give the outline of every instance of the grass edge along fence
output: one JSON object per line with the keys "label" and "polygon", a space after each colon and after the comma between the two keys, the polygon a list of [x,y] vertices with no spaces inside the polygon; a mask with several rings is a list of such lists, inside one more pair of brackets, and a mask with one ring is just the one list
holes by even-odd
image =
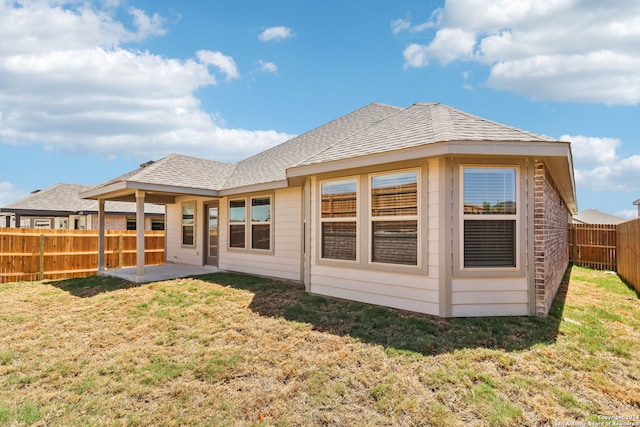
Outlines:
{"label": "grass edge along fence", "polygon": [[633,286],[637,292],[640,292],[640,218],[633,220],[624,222],[617,225],[617,272],[622,278]]}
{"label": "grass edge along fence", "polygon": [[[0,283],[83,277],[96,274],[98,265],[98,230],[65,230],[0,228]],[[136,231],[105,231],[105,267],[109,269],[136,266]],[[164,263],[165,231],[145,231],[145,265],[156,265]]]}

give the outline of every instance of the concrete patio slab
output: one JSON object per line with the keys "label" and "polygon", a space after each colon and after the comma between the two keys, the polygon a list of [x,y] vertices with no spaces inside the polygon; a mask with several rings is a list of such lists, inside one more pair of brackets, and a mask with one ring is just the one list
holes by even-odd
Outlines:
{"label": "concrete patio slab", "polygon": [[213,273],[219,271],[216,267],[208,266],[193,266],[181,264],[167,263],[163,265],[149,266],[145,267],[145,275],[139,279],[136,275],[137,268],[133,267],[117,269],[112,269],[99,272],[99,275],[117,277],[135,283],[147,283],[172,279],[196,275],[200,275]]}

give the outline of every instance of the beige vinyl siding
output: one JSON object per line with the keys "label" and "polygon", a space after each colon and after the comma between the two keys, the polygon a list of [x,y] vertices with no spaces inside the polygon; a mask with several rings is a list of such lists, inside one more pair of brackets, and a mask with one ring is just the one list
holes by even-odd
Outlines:
{"label": "beige vinyl siding", "polygon": [[[197,198],[190,196],[176,198],[176,204],[171,204],[166,206],[166,261],[171,262],[199,266],[203,266],[203,237],[204,221],[203,208],[204,198]],[[196,246],[182,246],[182,204],[190,202],[195,202],[196,209],[195,214],[194,242]]]}
{"label": "beige vinyl siding", "polygon": [[[302,223],[302,187],[293,187],[274,191],[273,196],[273,217],[272,221],[273,233],[273,251],[260,251],[245,249],[228,249],[228,197],[220,200],[220,249],[219,268],[223,270],[301,281]],[[248,196],[259,196],[263,193],[255,193]]]}
{"label": "beige vinyl siding", "polygon": [[430,314],[438,315],[438,289],[439,285],[437,279],[427,277],[420,275],[390,273],[314,265],[312,270],[311,287],[311,293],[329,296]]}
{"label": "beige vinyl siding", "polygon": [[[428,176],[428,184],[422,187],[421,194],[420,222],[425,225],[421,229],[421,241],[426,238],[427,260],[427,274],[406,273],[367,268],[365,262],[362,268],[355,267],[350,263],[345,262],[345,266],[318,264],[319,252],[319,207],[318,180],[316,176],[311,178],[311,218],[310,225],[311,270],[309,291],[313,294],[328,296],[435,315],[439,315],[440,286],[438,277],[439,265],[439,215],[438,211],[439,183],[438,160],[422,164],[421,173]],[[367,222],[361,222],[358,227],[358,233],[367,233]],[[388,270],[393,270],[396,266],[390,265]],[[361,255],[367,251],[360,248]],[[398,170],[390,166],[389,171]],[[347,171],[344,176],[350,176]]]}
{"label": "beige vinyl siding", "polygon": [[494,277],[490,278],[456,278],[452,280],[452,317],[484,316],[529,315],[528,303],[528,281],[526,277],[509,277],[505,278]]}

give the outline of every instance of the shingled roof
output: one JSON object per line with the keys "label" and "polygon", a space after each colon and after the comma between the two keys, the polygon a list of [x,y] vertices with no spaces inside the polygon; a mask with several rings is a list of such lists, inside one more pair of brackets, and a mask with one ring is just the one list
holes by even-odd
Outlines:
{"label": "shingled roof", "polygon": [[294,166],[355,134],[362,131],[402,110],[402,108],[378,103],[372,103],[321,126],[291,139],[270,149],[266,150],[238,163],[236,168],[224,185],[225,189],[230,189],[263,183],[286,180],[286,168]]}
{"label": "shingled roof", "polygon": [[322,151],[304,160],[298,166],[308,165],[410,148],[439,142],[460,141],[470,142],[499,141],[555,142],[555,139],[491,121],[439,103],[417,103],[405,109],[402,109],[380,121],[362,130],[332,144]]}
{"label": "shingled roof", "polygon": [[[83,214],[94,213],[98,211],[98,205],[97,201],[93,200],[82,199],[79,194],[84,191],[89,190],[92,186],[77,184],[60,183],[43,190],[34,192],[27,197],[5,206],[0,211],[5,212],[31,213],[30,214],[53,212],[63,214]],[[135,203],[126,202],[106,201],[104,210],[108,213],[113,213],[134,214],[136,211]],[[156,205],[149,205],[145,206],[145,213],[164,214],[164,207]]]}
{"label": "shingled roof", "polygon": [[[555,139],[491,121],[439,103],[417,103],[405,108],[378,103],[372,103],[237,163],[230,164],[176,154],[172,154],[157,161],[144,164],[138,169],[107,182],[84,194],[93,199],[106,194],[116,197],[131,193],[135,189],[211,196],[285,186],[289,176],[303,176],[305,167],[336,161],[392,152],[443,142],[460,142],[471,145],[484,142],[529,143],[558,143]],[[292,169],[298,172],[288,176]]]}
{"label": "shingled roof", "polygon": [[209,190],[219,190],[223,188],[226,181],[235,168],[235,165],[173,153],[157,161],[144,163],[137,169],[102,184],[95,188],[104,187],[119,182],[131,181],[141,183],[169,186],[195,188]]}
{"label": "shingled roof", "polygon": [[593,209],[587,209],[574,215],[572,219],[574,223],[591,224],[618,224],[622,222],[627,221],[625,219],[612,215]]}

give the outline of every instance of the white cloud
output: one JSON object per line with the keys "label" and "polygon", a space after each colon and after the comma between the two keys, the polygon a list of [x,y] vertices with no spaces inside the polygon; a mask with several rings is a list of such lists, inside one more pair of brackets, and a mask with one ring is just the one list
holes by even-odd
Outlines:
{"label": "white cloud", "polygon": [[[635,1],[609,2],[579,2],[572,0],[496,0],[489,3],[481,0],[447,0],[443,8],[436,10],[430,22],[435,22],[437,30],[431,42],[424,44],[410,43],[404,50],[405,67],[426,67],[432,59],[445,64],[456,60],[475,61],[491,68],[487,83],[490,87],[513,92],[536,99],[613,104],[637,105],[640,101],[640,77],[637,72],[640,66],[640,3]],[[392,25],[393,34],[412,28],[408,20],[396,20]]]}
{"label": "white cloud", "polygon": [[[7,181],[0,181],[0,208],[14,202],[27,196],[29,193],[25,191],[18,188],[11,183]],[[5,225],[0,224],[0,228]]]}
{"label": "white cloud", "polygon": [[434,58],[439,60],[443,65],[458,59],[472,57],[475,40],[475,35],[458,28],[450,29],[446,28],[438,31],[433,41],[428,45],[411,44],[405,49],[404,53],[405,61],[408,66],[416,67],[427,66],[429,58]]}
{"label": "white cloud", "polygon": [[605,191],[640,192],[640,154],[625,158],[619,156],[618,151],[623,142],[616,138],[604,138],[581,136],[562,135],[559,139],[571,142],[574,161],[576,185],[582,187],[597,191]]}
{"label": "white cloud", "polygon": [[419,24],[413,24],[410,16],[403,18],[399,18],[391,21],[391,27],[393,35],[397,35],[404,31],[407,31],[411,33],[418,33],[438,26],[442,17],[442,8],[438,8],[432,12],[432,13],[428,20]]}
{"label": "white cloud", "polygon": [[291,28],[283,26],[276,26],[264,29],[258,36],[258,38],[261,42],[278,41],[293,37],[296,35]]}
{"label": "white cloud", "polygon": [[48,149],[80,153],[100,153],[110,157],[127,154],[147,158],[156,158],[174,151],[226,161],[235,161],[276,144],[291,136],[273,131],[259,131],[223,128],[223,121],[203,110],[194,94],[198,89],[217,84],[218,79],[228,81],[241,77],[233,58],[217,51],[200,50],[191,59],[176,59],[123,47],[127,44],[164,33],[163,19],[156,15],[150,16],[140,9],[127,9],[131,22],[118,22],[120,3],[110,2],[108,8],[100,9],[85,2],[58,0],[17,3],[0,0],[0,143],[15,144],[40,144]]}
{"label": "white cloud", "polygon": [[224,55],[220,52],[216,52],[201,50],[195,53],[202,63],[215,66],[225,74],[227,80],[240,78],[235,62],[232,57]]}
{"label": "white cloud", "polygon": [[278,70],[278,69],[277,65],[272,62],[267,62],[259,59],[258,64],[258,68],[256,71],[266,72],[268,73],[277,74]]}
{"label": "white cloud", "polygon": [[613,163],[596,167],[592,169],[580,169],[576,168],[575,173],[576,185],[583,186],[598,191],[609,191],[640,192],[640,155],[635,155],[630,157],[621,159]]}
{"label": "white cloud", "polygon": [[571,142],[572,151],[574,162],[581,167],[604,165],[614,163],[617,159],[617,151],[623,143],[618,138],[606,138],[590,137],[579,135],[574,136],[570,135],[562,135],[559,140]]}

